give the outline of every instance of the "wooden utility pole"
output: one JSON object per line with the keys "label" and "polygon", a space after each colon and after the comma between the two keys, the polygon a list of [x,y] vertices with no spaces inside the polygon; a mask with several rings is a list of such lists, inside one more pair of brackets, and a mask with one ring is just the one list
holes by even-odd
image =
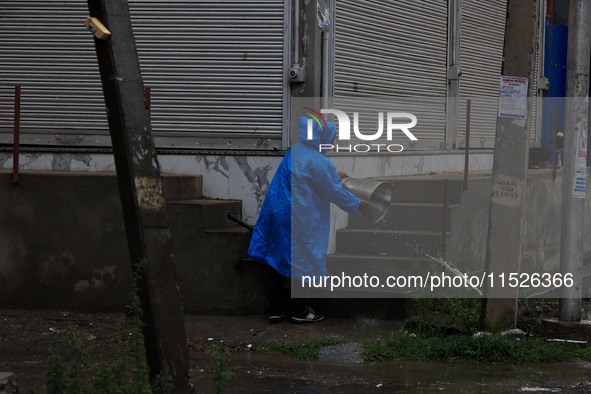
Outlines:
{"label": "wooden utility pole", "polygon": [[[527,103],[527,110],[523,118],[499,116],[497,120],[492,180],[488,236],[485,270],[496,278],[502,273],[507,277],[512,273],[519,273],[521,265],[523,232],[523,217],[528,163],[530,103]],[[535,56],[539,14],[537,1],[508,0],[502,75],[513,77],[514,82],[527,79],[530,83],[537,77],[533,72]],[[494,285],[485,288],[482,317],[485,322],[508,328],[516,325],[519,289],[506,286],[502,287],[498,280]]]}
{"label": "wooden utility pole", "polygon": [[[95,36],[95,45],[107,111],[109,127],[113,148],[130,256],[133,270],[141,276],[139,287],[143,313],[145,348],[151,379],[163,371],[173,379],[173,393],[191,393],[188,378],[188,353],[183,312],[175,271],[175,265],[172,253],[172,243],[162,186],[162,180],[151,130],[150,120],[144,96],[144,90],[130,18],[127,0],[88,0],[90,16],[99,20],[89,27]],[[146,261],[147,265],[142,272],[136,272],[139,261]],[[99,30],[100,22],[109,30],[110,36]]]}

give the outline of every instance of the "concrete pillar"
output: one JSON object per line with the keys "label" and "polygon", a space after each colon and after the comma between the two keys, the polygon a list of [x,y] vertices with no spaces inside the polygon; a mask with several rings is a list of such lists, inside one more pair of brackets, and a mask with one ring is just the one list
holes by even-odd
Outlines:
{"label": "concrete pillar", "polygon": [[[179,291],[176,281],[175,266],[172,254],[172,243],[158,162],[144,92],[127,0],[88,0],[90,16],[97,18],[110,32],[110,38],[95,38],[95,43],[116,167],[126,232],[132,267],[138,279],[139,295],[141,300],[144,341],[147,361],[152,380],[160,373],[166,373],[172,380],[174,393],[189,393],[188,370],[189,363],[183,312]],[[146,267],[139,266],[141,261],[147,261]]]}
{"label": "concrete pillar", "polygon": [[[491,201],[485,270],[489,274],[493,274],[496,279],[501,274],[519,273],[522,255],[523,221],[527,175],[530,107],[529,102],[526,119],[499,117],[497,121],[492,180]],[[533,72],[537,42],[536,33],[538,29],[538,5],[536,1],[508,0],[502,75],[507,76],[526,78],[531,82],[536,77]],[[505,288],[497,281],[493,286],[485,287],[482,317],[486,323],[508,328],[516,326],[518,289],[509,287],[505,281]]]}
{"label": "concrete pillar", "polygon": [[559,319],[567,321],[578,321],[582,318],[580,311],[582,288],[584,213],[586,170],[589,80],[591,4],[588,0],[569,0],[569,26],[567,64],[566,115],[564,137],[564,162],[562,203],[560,264],[563,277],[572,276],[573,280],[572,286],[564,286],[560,288]]}

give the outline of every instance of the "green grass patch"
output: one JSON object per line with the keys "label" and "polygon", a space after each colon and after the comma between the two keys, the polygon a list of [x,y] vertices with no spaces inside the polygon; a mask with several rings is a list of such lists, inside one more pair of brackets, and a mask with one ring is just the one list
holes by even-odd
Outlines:
{"label": "green grass patch", "polygon": [[400,331],[395,333],[385,342],[366,340],[360,342],[364,344],[366,361],[405,360],[417,360],[421,361],[430,360],[456,361],[486,363],[520,364],[547,363],[566,361],[577,358],[585,360],[591,360],[591,348],[581,348],[577,345],[565,343],[548,342],[544,339],[538,338],[518,339],[497,335],[476,337],[472,336],[454,336],[444,337],[414,338],[404,332]]}
{"label": "green grass patch", "polygon": [[[443,337],[413,337],[402,331],[396,331],[385,341],[364,339],[355,341],[364,345],[364,357],[367,362],[377,362],[395,360],[466,362],[506,364],[534,364],[559,362],[579,359],[591,361],[591,348],[583,348],[574,344],[554,342],[548,342],[544,339],[538,338],[517,339],[500,335],[483,336],[477,337],[465,335],[458,335]],[[315,339],[310,341],[282,344],[276,343],[268,345],[264,350],[287,354],[298,359],[306,360],[317,359],[319,347],[350,342],[352,340],[338,339]]]}
{"label": "green grass patch", "polygon": [[[375,362],[392,360],[439,361],[509,364],[529,364],[563,362],[578,359],[591,361],[591,347],[581,347],[577,344],[546,341],[540,315],[551,312],[556,300],[536,300],[527,304],[524,300],[520,301],[520,327],[532,336],[518,339],[500,334],[501,328],[483,325],[480,321],[482,299],[448,298],[444,299],[416,298],[409,301],[409,317],[404,330],[395,331],[387,340],[373,340],[365,339],[355,340],[364,346],[364,357],[367,362]],[[345,340],[314,339],[310,341],[268,345],[266,350],[284,353],[305,360],[318,358],[319,347],[354,341],[353,339]],[[487,331],[495,334],[490,335],[474,336],[476,331]]]}

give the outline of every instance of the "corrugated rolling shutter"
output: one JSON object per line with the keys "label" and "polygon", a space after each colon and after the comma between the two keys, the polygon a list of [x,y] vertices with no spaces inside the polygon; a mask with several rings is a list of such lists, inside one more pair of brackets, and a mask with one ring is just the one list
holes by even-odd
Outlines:
{"label": "corrugated rolling shutter", "polygon": [[[189,0],[177,1],[129,0],[130,10],[144,84],[151,89],[152,126],[158,147],[280,149],[286,104],[284,98],[286,82],[284,69],[285,5],[283,1],[269,0],[254,2],[246,0],[218,1]],[[0,10],[0,144],[12,141],[12,85],[22,84],[22,143],[64,145],[70,144],[103,146],[110,145],[93,39],[82,23],[88,15],[87,2],[78,0],[50,1],[17,0],[1,2]]]}
{"label": "corrugated rolling shutter", "polygon": [[502,65],[506,11],[506,0],[462,0],[461,41],[461,51],[460,66],[462,74],[460,78],[458,141],[459,147],[465,147],[466,125],[466,101],[471,98],[470,147],[475,148],[490,148],[494,147],[498,106],[499,89]]}
{"label": "corrugated rolling shutter", "polygon": [[0,143],[12,141],[13,85],[22,85],[21,130],[21,144],[44,144],[73,145],[77,144],[100,145],[110,145],[103,99],[93,41],[83,23],[88,14],[88,7],[85,1],[1,1],[0,9]]}
{"label": "corrugated rolling shutter", "polygon": [[[538,79],[543,76],[543,72],[541,72],[540,61],[543,57],[543,50],[544,46],[543,39],[543,34],[545,23],[545,10],[543,7],[540,11],[539,19],[538,21],[539,25],[536,34],[536,38],[537,48],[535,52],[533,78],[529,82],[529,88],[531,115],[529,126],[530,143],[530,147],[540,146],[541,136],[541,124],[538,120],[541,114],[541,101],[538,103]],[[540,111],[538,111],[538,104],[540,105]],[[540,129],[538,134],[538,128]]]}
{"label": "corrugated rolling shutter", "polygon": [[[335,23],[334,107],[362,111],[367,110],[374,124],[369,120],[363,125],[375,134],[377,121],[376,109],[395,112],[404,111],[413,113],[418,119],[417,125],[411,130],[419,140],[412,149],[439,149],[445,139],[445,111],[447,88],[447,2],[443,0],[373,1],[364,0],[356,1],[337,0],[336,4]],[[408,139],[400,133],[395,142],[408,146]],[[382,108],[375,108],[374,100],[382,102]]]}
{"label": "corrugated rolling shutter", "polygon": [[209,143],[230,148],[280,148],[283,122],[285,74],[284,63],[284,2],[277,0],[252,1],[246,0],[216,1],[175,1],[131,0],[130,5],[142,72],[145,77],[145,84],[152,87],[153,126],[156,135],[161,137],[164,146],[178,146],[199,147]]}

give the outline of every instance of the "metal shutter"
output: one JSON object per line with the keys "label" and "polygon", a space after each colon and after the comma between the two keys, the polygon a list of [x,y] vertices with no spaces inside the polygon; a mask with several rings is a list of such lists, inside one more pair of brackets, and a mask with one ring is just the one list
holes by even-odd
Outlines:
{"label": "metal shutter", "polygon": [[[378,121],[373,100],[382,101],[381,110],[412,112],[417,118],[419,123],[411,130],[419,140],[412,149],[440,149],[445,140],[445,118],[447,86],[447,2],[443,0],[374,1],[364,0],[353,1],[337,0],[335,14],[334,107],[362,111],[365,106],[374,123]],[[408,146],[408,140],[402,135],[396,142]],[[371,127],[374,133],[376,124],[363,127]]]}
{"label": "metal shutter", "polygon": [[468,99],[472,99],[471,110],[471,122],[470,145],[474,148],[490,148],[494,146],[498,108],[499,87],[502,66],[507,0],[462,0],[461,33],[461,49],[460,68],[462,72],[460,79],[458,135],[458,146],[465,147],[466,125],[466,103]]}
{"label": "metal shutter", "polygon": [[284,69],[284,2],[277,0],[252,1],[248,0],[216,1],[200,1],[130,0],[130,7],[142,71],[146,85],[152,88],[152,115],[154,132],[163,146],[199,147],[205,145],[220,145],[229,148],[280,148],[283,124],[285,74]]}
{"label": "metal shutter", "polygon": [[100,145],[110,145],[103,99],[93,41],[83,23],[88,14],[86,1],[43,1],[20,0],[16,1],[1,1],[0,6],[0,143],[12,142],[13,116],[13,85],[22,85],[21,128],[21,144],[46,144],[69,145],[77,144]]}
{"label": "metal shutter", "polygon": [[[285,3],[278,0],[250,1],[246,0],[216,1],[193,0],[180,2],[176,1],[129,0],[130,10],[144,83],[152,89],[152,124],[157,146],[162,147],[280,149],[285,111],[284,33]],[[82,24],[88,13],[86,2],[77,0],[47,2],[43,1],[2,1],[0,12],[0,143],[12,142],[12,85],[22,84],[22,143],[63,145],[68,144],[104,146],[110,145],[98,70],[92,38]]]}

